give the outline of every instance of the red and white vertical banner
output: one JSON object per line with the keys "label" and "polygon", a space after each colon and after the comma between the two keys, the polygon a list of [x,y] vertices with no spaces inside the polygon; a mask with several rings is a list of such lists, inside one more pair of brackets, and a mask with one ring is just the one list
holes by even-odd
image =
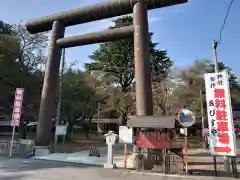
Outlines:
{"label": "red and white vertical banner", "polygon": [[20,122],[21,115],[22,111],[22,105],[23,99],[24,89],[22,88],[16,88],[15,95],[15,97],[13,109],[12,118],[11,125],[14,126],[19,126]]}
{"label": "red and white vertical banner", "polygon": [[231,101],[229,85],[228,73],[225,71],[217,73],[209,73],[205,74],[206,99],[207,106],[207,110],[209,129],[209,145],[211,154],[213,155],[236,156],[236,136],[235,138],[233,119]]}

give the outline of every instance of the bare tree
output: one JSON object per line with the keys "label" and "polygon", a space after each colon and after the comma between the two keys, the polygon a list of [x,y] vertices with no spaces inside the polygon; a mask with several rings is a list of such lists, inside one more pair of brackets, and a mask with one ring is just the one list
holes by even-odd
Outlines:
{"label": "bare tree", "polygon": [[21,21],[18,25],[14,25],[13,28],[13,29],[16,33],[19,39],[20,49],[20,51],[18,59],[19,63],[21,63],[27,67],[32,70],[35,70],[39,68],[39,65],[46,63],[46,60],[45,51],[48,45],[47,43],[48,39],[48,37],[46,33],[32,34],[29,33],[24,25],[23,26]]}

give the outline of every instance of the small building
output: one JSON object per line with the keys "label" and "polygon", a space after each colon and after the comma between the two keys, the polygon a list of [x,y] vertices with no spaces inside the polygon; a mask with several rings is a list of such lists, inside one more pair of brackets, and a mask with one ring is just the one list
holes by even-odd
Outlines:
{"label": "small building", "polygon": [[[178,163],[177,168],[178,172],[183,170],[182,151],[182,146],[174,142],[173,138],[173,134],[176,123],[175,116],[160,116],[162,117],[156,116],[133,116],[128,118],[127,125],[128,127],[132,127],[134,129],[136,138],[136,142],[135,144],[138,150],[138,154],[144,154],[139,157],[146,157],[139,166],[143,166],[138,169],[147,170],[153,170],[155,165],[159,165],[160,169],[166,173],[171,173],[172,171],[171,167],[176,163],[175,159],[178,159]],[[155,158],[149,157],[147,156],[154,156]],[[147,149],[147,153],[143,150]]]}
{"label": "small building", "polygon": [[136,137],[136,146],[140,148],[159,149],[166,148],[170,148],[171,144],[171,138],[172,140],[171,133],[173,128],[174,130],[175,126],[175,117],[171,116],[169,117],[165,116],[161,117],[155,116],[146,116],[142,117],[132,116],[133,117],[129,117],[129,119],[127,122],[127,126],[135,129]]}

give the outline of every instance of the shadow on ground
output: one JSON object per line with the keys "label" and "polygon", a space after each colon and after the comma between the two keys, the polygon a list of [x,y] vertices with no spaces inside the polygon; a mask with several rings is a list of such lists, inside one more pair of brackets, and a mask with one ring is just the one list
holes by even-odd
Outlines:
{"label": "shadow on ground", "polygon": [[[236,174],[229,173],[221,170],[217,170],[217,176],[215,175],[215,171],[213,170],[208,170],[196,169],[192,169],[188,171],[190,172],[189,173],[194,176],[194,175],[201,176],[206,176],[210,177],[208,176],[212,177],[216,176],[217,177],[221,177],[232,178],[230,177],[235,178],[236,176]],[[240,174],[239,171],[237,176],[239,179],[240,175]]]}
{"label": "shadow on ground", "polygon": [[46,169],[57,168],[71,167],[72,168],[101,168],[102,166],[93,165],[89,165],[73,163],[61,162],[46,160],[37,160],[31,159],[13,158],[4,158],[0,159],[0,172],[4,171],[5,172],[12,172],[31,171],[42,170]]}
{"label": "shadow on ground", "polygon": [[23,180],[24,178],[24,176],[20,175],[14,175],[4,176],[6,175],[2,176],[1,174],[0,178],[3,180]]}
{"label": "shadow on ground", "polygon": [[[213,162],[206,162],[201,161],[197,162],[189,162],[188,165],[202,165],[204,166],[208,165],[212,165],[214,168]],[[217,165],[224,165],[224,163],[222,162],[217,162]]]}

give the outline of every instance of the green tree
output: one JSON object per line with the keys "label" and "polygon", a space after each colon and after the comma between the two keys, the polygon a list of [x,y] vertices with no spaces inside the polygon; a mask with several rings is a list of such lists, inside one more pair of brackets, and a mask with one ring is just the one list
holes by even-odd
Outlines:
{"label": "green tree", "polygon": [[32,116],[36,117],[37,112],[40,98],[40,93],[42,80],[42,76],[38,68],[39,64],[45,59],[44,54],[38,53],[45,51],[46,45],[47,36],[43,34],[37,35],[30,35],[26,30],[24,26],[20,25],[10,25],[0,20],[0,46],[1,44],[0,53],[0,86],[3,91],[2,95],[0,99],[0,105],[6,107],[10,115],[13,101],[14,94],[15,88],[19,87],[23,87],[25,89],[24,100],[24,114],[28,114]]}
{"label": "green tree", "polygon": [[[90,63],[86,63],[85,68],[89,71],[101,71],[105,73],[105,76],[110,76],[112,80],[112,84],[114,87],[118,87],[120,91],[126,94],[130,92],[131,94],[134,89],[134,81],[135,77],[134,70],[134,45],[133,38],[111,42],[107,42],[100,45],[99,47],[89,58],[93,61]],[[157,82],[161,81],[160,79],[166,76],[169,68],[172,66],[172,62],[167,56],[167,51],[161,51],[157,49],[157,43],[153,43],[152,40],[153,33],[149,33],[150,41],[150,53],[151,57],[150,59],[151,69],[153,73],[153,82]],[[133,24],[133,18],[130,16],[124,16],[114,21],[114,26],[108,27],[110,29],[127,26]],[[124,107],[118,109],[124,114],[128,113],[126,111],[131,104],[128,107],[125,103]],[[119,104],[120,100],[114,101]]]}
{"label": "green tree", "polygon": [[[229,77],[229,81],[230,85],[234,85],[238,82],[236,82],[237,78],[233,73],[231,68],[226,66],[223,62],[218,62],[218,65],[219,71],[226,70],[228,73]],[[214,65],[212,64],[209,66],[213,69],[209,72],[213,72],[215,71],[214,69]]]}
{"label": "green tree", "polygon": [[[187,106],[191,107],[198,117],[200,117],[200,89],[203,89],[203,93],[205,91],[204,89],[205,85],[204,78],[204,73],[209,73],[214,72],[214,66],[210,63],[211,62],[206,60],[204,61],[198,61],[200,60],[193,62],[193,65],[187,68],[180,70],[178,79],[178,83],[176,87],[171,94],[170,99],[171,97],[171,104],[173,111],[177,111],[185,106]],[[232,103],[233,109],[239,101],[239,99],[240,91],[237,91],[236,87],[238,87],[238,85],[236,81],[236,77],[232,72],[230,68],[225,65],[221,62],[219,62],[219,69],[222,70],[226,70],[228,71],[230,84],[232,84],[230,90],[231,91]],[[205,110],[206,109],[205,94],[203,94],[204,106]]]}
{"label": "green tree", "polygon": [[89,128],[91,125],[91,121],[93,117],[97,110],[97,106],[98,102],[102,102],[105,97],[106,97],[103,91],[99,91],[96,88],[97,80],[91,76],[87,73],[77,70],[73,70],[70,68],[63,74],[63,92],[62,96],[61,117],[61,121],[67,120],[69,125],[68,134],[68,138],[73,127],[77,123],[76,120],[78,119],[83,127],[84,127],[86,131],[87,136]]}

